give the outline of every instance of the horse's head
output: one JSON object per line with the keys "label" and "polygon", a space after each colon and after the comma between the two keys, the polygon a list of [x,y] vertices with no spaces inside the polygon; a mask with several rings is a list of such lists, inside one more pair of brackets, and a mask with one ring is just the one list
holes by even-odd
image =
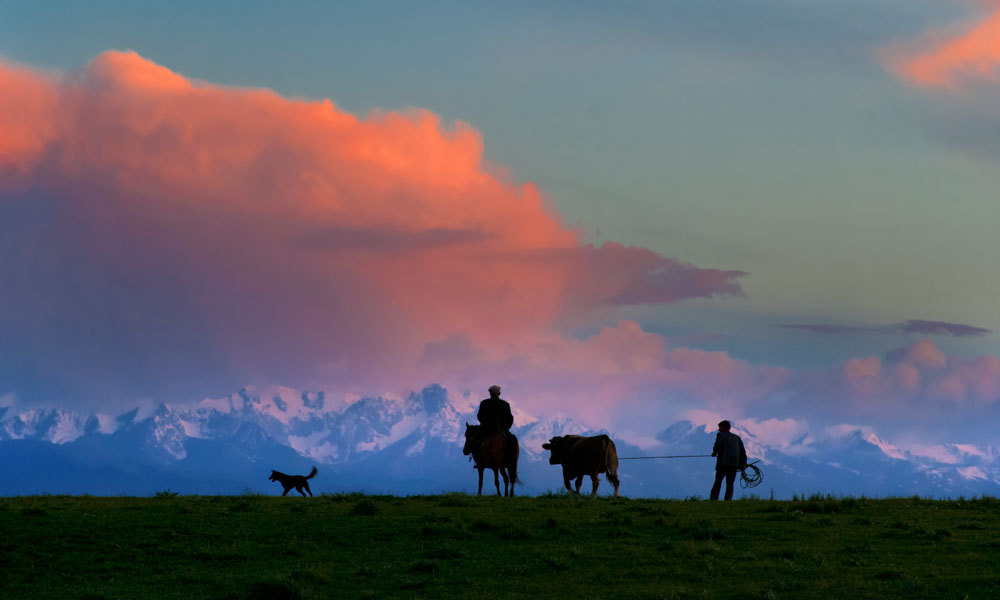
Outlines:
{"label": "horse's head", "polygon": [[466,421],[465,441],[463,449],[463,455],[469,455],[472,451],[473,443],[478,433],[480,426],[476,425],[471,425]]}

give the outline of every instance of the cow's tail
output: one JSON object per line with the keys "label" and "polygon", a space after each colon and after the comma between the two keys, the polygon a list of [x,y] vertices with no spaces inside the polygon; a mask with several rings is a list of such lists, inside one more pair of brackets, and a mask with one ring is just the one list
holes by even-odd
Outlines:
{"label": "cow's tail", "polygon": [[619,460],[618,459],[616,447],[613,441],[610,437],[606,436],[606,443],[604,446],[605,451],[604,464],[607,473],[612,476],[616,477]]}
{"label": "cow's tail", "polygon": [[617,473],[618,463],[618,459],[616,447],[612,439],[608,438],[605,447],[605,465],[607,469],[606,476],[608,480],[614,487],[615,498],[619,498],[620,480]]}

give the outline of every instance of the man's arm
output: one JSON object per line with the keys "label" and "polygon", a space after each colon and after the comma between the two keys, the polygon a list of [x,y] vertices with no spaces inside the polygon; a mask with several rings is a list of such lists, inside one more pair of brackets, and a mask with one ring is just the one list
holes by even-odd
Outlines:
{"label": "man's arm", "polygon": [[740,451],[739,466],[741,470],[746,468],[748,460],[744,445],[741,439],[739,445]]}
{"label": "man's arm", "polygon": [[714,457],[718,456],[721,450],[721,442],[719,434],[717,434],[716,441],[715,439],[711,456]]}

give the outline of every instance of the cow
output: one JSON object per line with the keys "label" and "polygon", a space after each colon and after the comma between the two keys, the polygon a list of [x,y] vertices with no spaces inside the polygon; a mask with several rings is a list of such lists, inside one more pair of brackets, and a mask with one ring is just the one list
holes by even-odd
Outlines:
{"label": "cow", "polygon": [[[619,489],[620,481],[617,475],[618,458],[615,444],[606,434],[594,436],[567,435],[552,437],[548,443],[543,444],[542,448],[551,451],[549,463],[553,465],[562,464],[564,484],[569,491],[579,494],[584,475],[589,475],[593,483],[592,497],[597,494],[599,483],[598,474],[605,473],[608,480],[613,484],[616,498],[619,497]],[[576,478],[575,491],[570,485],[570,480]]]}

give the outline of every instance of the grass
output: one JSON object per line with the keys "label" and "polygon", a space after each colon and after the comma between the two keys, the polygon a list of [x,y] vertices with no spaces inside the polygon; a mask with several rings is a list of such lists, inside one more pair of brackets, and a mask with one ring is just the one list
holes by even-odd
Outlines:
{"label": "grass", "polygon": [[344,598],[375,599],[456,599],[547,598],[655,600],[677,598],[769,599],[848,598],[1000,598],[1000,500],[988,498],[950,500],[805,497],[789,501],[747,499],[729,503],[683,500],[581,498],[557,494],[509,499],[452,495],[412,497],[340,495],[305,498],[255,496],[201,497],[176,495],[171,492],[144,499],[51,496],[0,498],[0,569],[3,573],[2,598],[154,598],[283,599]]}

